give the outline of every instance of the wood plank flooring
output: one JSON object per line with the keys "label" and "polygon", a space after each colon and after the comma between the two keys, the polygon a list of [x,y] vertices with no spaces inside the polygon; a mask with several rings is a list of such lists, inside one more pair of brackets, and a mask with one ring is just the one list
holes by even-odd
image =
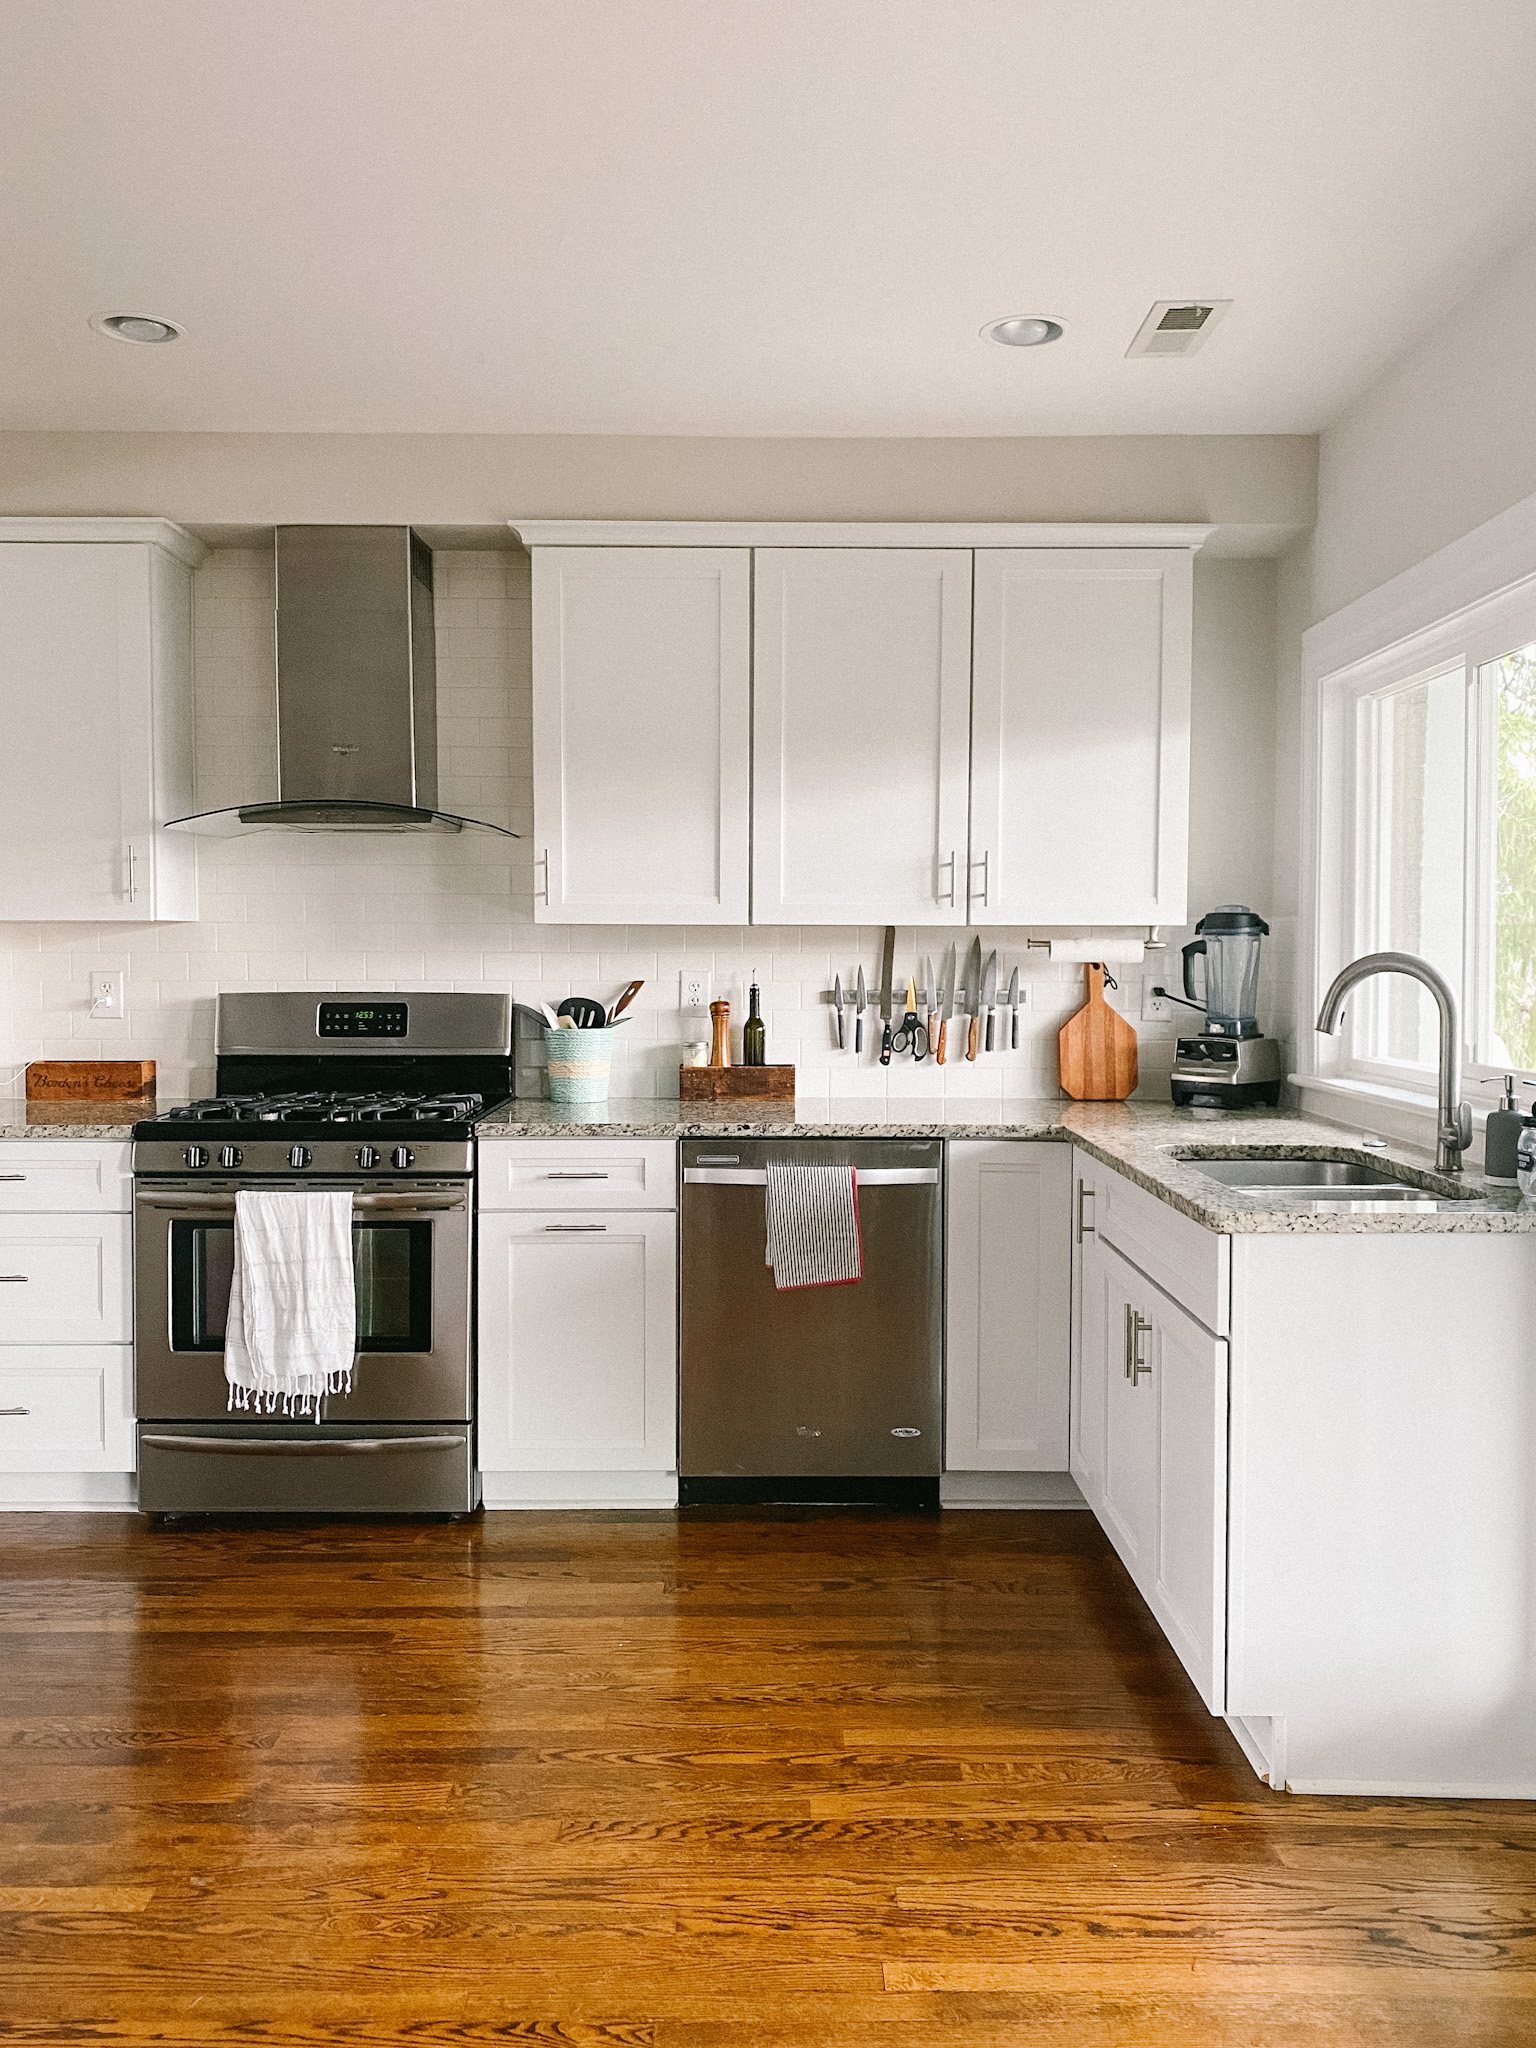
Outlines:
{"label": "wood plank flooring", "polygon": [[572,2048],[1031,2048],[1252,2048],[1529,2044],[1536,2040],[1536,1805],[1287,1798],[1257,1783],[1224,1727],[1206,1716],[1090,1516],[959,1512],[932,1518],[714,1511],[687,1516],[489,1515],[478,1525],[148,1526],[124,1516],[0,1517],[0,2042],[91,2044],[572,2044]]}

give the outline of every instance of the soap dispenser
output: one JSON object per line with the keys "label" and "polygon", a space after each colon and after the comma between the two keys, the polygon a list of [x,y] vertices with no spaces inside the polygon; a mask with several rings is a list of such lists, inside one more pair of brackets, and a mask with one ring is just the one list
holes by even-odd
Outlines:
{"label": "soap dispenser", "polygon": [[1521,1133],[1532,1121],[1517,1110],[1515,1099],[1516,1079],[1511,1073],[1503,1077],[1502,1091],[1498,1106],[1486,1118],[1484,1140],[1484,1178],[1493,1185],[1518,1186],[1517,1151]]}

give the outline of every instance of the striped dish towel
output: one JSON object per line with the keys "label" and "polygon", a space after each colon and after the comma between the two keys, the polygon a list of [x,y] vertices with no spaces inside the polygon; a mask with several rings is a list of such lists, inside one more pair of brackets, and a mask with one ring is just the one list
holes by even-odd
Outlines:
{"label": "striped dish towel", "polygon": [[817,1164],[769,1159],[766,1170],[766,1262],[774,1274],[776,1288],[781,1291],[809,1287],[853,1284],[863,1277],[855,1168],[848,1164]]}

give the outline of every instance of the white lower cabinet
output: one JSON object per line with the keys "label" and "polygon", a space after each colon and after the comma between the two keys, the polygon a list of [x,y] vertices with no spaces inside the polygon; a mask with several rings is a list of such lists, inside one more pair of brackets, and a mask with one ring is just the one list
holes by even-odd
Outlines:
{"label": "white lower cabinet", "polygon": [[1208,1332],[1093,1231],[1081,1246],[1077,1340],[1075,1354],[1073,1474],[1121,1558],[1210,1711],[1223,1712],[1225,1696],[1227,1341]]}
{"label": "white lower cabinet", "polygon": [[[670,1212],[561,1211],[481,1214],[479,1229],[479,1462],[485,1473],[673,1473],[676,1466],[676,1216]],[[487,1500],[498,1497],[488,1477]]]}
{"label": "white lower cabinet", "polygon": [[134,1427],[131,1346],[63,1345],[0,1348],[0,1473],[129,1472],[134,1466]]}
{"label": "white lower cabinet", "polygon": [[947,1149],[945,1469],[954,1472],[1064,1472],[1068,1465],[1071,1251],[1068,1199],[1073,1155],[1062,1143],[956,1140]]}
{"label": "white lower cabinet", "polygon": [[110,1214],[0,1214],[0,1345],[120,1343],[130,1341],[132,1326],[129,1218]]}

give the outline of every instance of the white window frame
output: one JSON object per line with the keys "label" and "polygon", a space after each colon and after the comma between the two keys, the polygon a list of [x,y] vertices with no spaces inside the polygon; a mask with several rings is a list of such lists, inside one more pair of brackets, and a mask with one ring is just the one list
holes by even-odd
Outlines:
{"label": "white window frame", "polygon": [[1328,1115],[1341,1112],[1326,1096],[1351,1095],[1360,1111],[1433,1123],[1434,1070],[1356,1058],[1349,1028],[1330,1038],[1313,1028],[1322,997],[1337,970],[1368,948],[1358,943],[1358,708],[1363,700],[1462,669],[1466,718],[1461,961],[1457,987],[1462,1027],[1465,1091],[1479,1117],[1497,1100],[1490,1082],[1502,1071],[1473,1056],[1489,1037],[1494,937],[1494,827],[1488,809],[1496,788],[1496,692],[1479,674],[1485,665],[1536,639],[1536,503],[1533,497],[1303,635],[1304,707],[1301,928],[1296,1021],[1296,1082]]}

